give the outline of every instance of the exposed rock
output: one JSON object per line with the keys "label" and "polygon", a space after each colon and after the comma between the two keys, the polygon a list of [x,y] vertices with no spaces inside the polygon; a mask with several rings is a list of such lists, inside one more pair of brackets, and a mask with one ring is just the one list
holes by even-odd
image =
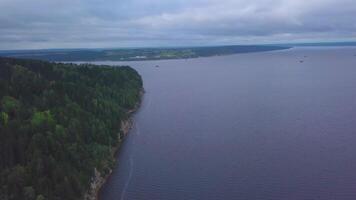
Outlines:
{"label": "exposed rock", "polygon": [[[88,192],[84,195],[84,199],[87,200],[94,200],[98,199],[98,193],[102,185],[105,183],[106,177],[103,177],[99,171],[95,168],[94,171],[94,175],[91,180],[90,186]],[[109,174],[111,174],[111,169],[110,172]]]}
{"label": "exposed rock", "polygon": [[[102,175],[95,167],[93,177],[91,178],[91,182],[88,190],[84,195],[84,200],[98,200],[99,198],[99,192],[101,188],[104,184],[109,176],[110,176],[112,172],[112,168],[108,171],[110,172],[105,175]],[[142,97],[145,91],[141,90],[140,95],[140,101],[136,104],[134,108],[126,112],[129,116],[129,118],[120,122],[121,124],[121,128],[119,138],[119,142],[118,146],[114,147],[112,153],[113,151],[113,157],[114,157],[120,145],[122,139],[121,138],[125,137],[129,132],[133,125],[132,114],[140,107]]]}

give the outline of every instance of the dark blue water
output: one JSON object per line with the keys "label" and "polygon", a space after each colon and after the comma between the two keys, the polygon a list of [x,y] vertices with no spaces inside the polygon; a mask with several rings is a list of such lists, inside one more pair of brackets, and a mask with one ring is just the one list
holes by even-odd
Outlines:
{"label": "dark blue water", "polygon": [[[118,157],[118,162],[113,174],[102,190],[100,197],[104,200],[238,200],[356,200],[356,48],[298,48],[291,50],[183,60],[130,62],[130,65],[137,69],[144,79],[145,94],[141,108],[134,118],[136,124],[123,144]],[[121,64],[123,63],[105,62],[107,64]]]}

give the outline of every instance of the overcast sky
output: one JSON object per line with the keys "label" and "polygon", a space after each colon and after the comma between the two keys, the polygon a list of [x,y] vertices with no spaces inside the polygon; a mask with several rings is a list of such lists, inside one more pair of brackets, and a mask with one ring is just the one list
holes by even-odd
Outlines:
{"label": "overcast sky", "polygon": [[356,0],[351,0],[0,0],[0,49],[72,48],[142,47],[147,46],[186,46],[232,44],[249,44],[295,42],[344,41],[356,40]]}

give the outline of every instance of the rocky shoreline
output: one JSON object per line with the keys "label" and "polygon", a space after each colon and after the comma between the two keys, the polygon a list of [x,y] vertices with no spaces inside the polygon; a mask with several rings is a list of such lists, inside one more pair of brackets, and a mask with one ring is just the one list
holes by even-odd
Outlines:
{"label": "rocky shoreline", "polygon": [[[102,175],[95,167],[94,171],[94,175],[91,182],[88,190],[84,195],[84,200],[99,200],[99,194],[100,190],[112,173],[112,169],[110,169],[108,173],[106,175]],[[132,116],[139,108],[140,107],[144,92],[143,88],[140,92],[140,98],[138,103],[137,103],[133,109],[127,111],[128,118],[127,119],[120,122],[121,124],[120,134],[119,139],[119,144],[115,147],[113,148],[112,155],[114,160],[117,152],[124,137],[128,134],[131,129],[133,125],[133,121]]]}

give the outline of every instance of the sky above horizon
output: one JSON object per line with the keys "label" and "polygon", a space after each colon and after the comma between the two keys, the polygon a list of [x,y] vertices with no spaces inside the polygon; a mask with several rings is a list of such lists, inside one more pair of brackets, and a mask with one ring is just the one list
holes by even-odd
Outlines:
{"label": "sky above horizon", "polygon": [[258,44],[312,42],[356,41],[356,1],[352,0],[104,0],[0,0],[0,49],[81,48],[139,47],[224,45],[233,44]]}

